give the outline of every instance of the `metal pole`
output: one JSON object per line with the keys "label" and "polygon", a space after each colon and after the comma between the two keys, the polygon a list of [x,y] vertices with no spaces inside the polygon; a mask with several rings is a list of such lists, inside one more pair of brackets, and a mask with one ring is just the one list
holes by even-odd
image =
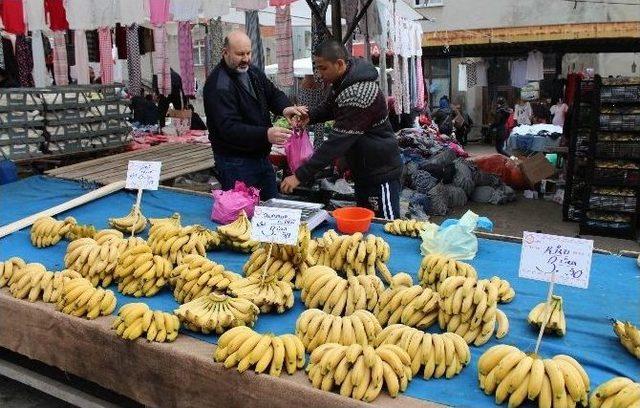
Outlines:
{"label": "metal pole", "polygon": [[342,40],[342,36],[341,13],[341,0],[331,0],[332,14],[332,28],[333,36],[335,40],[340,41],[344,43]]}

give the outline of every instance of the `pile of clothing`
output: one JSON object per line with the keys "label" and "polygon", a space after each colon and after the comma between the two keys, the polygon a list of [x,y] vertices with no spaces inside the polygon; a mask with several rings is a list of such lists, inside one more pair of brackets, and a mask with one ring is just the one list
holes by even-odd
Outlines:
{"label": "pile of clothing", "polygon": [[402,180],[403,190],[401,198],[404,216],[417,219],[424,218],[428,215],[445,215],[452,208],[466,205],[469,199],[477,202],[501,204],[515,200],[515,192],[501,181],[499,177],[481,171],[470,161],[466,159],[467,154],[462,147],[444,135],[438,134],[436,124],[422,129],[404,129],[399,132],[398,138],[405,164],[405,173]]}
{"label": "pile of clothing", "polygon": [[201,144],[209,144],[208,134],[206,131],[198,130],[190,130],[183,134],[179,135],[169,126],[163,128],[163,134],[159,134],[154,131],[149,131],[145,129],[134,129],[131,133],[133,140],[127,147],[127,150],[136,150],[145,149],[161,143],[178,143]]}
{"label": "pile of clothing", "polygon": [[552,147],[557,147],[560,145],[563,128],[559,126],[547,124],[536,124],[534,125],[521,125],[514,127],[506,143],[505,149],[509,154],[513,154],[517,151],[527,154],[533,152],[543,152]]}

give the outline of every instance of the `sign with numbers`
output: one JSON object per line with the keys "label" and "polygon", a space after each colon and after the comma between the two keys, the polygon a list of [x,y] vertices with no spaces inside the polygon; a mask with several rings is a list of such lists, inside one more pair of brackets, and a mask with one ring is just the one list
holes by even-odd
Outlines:
{"label": "sign with numbers", "polygon": [[255,209],[251,227],[251,239],[256,241],[289,245],[297,245],[299,230],[301,215],[301,209],[292,209],[258,206]]}
{"label": "sign with numbers", "polygon": [[593,247],[593,241],[568,237],[528,232],[523,232],[523,238],[519,272],[519,277],[536,280],[550,282],[555,274],[555,283],[563,285],[586,289],[588,287]]}
{"label": "sign with numbers", "polygon": [[128,162],[128,166],[126,182],[126,189],[136,189],[157,190],[159,185],[159,181],[162,163],[159,161],[138,161],[132,160]]}

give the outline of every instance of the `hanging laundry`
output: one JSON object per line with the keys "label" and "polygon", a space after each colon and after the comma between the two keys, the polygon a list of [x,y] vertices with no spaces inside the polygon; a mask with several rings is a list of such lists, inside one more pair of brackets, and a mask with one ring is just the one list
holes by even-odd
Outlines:
{"label": "hanging laundry", "polygon": [[98,29],[100,57],[101,79],[101,84],[113,84],[113,68],[114,66],[112,52],[112,44],[111,29],[108,27],[102,27]]}
{"label": "hanging laundry", "polygon": [[45,0],[44,4],[46,16],[49,23],[49,28],[53,31],[61,31],[69,29],[69,25],[66,16],[66,12],[63,4],[63,0]]}
{"label": "hanging laundry", "polygon": [[487,86],[488,86],[487,75],[487,70],[488,66],[487,62],[483,60],[476,65],[476,86],[482,87]]}
{"label": "hanging laundry", "polygon": [[205,57],[206,63],[206,70],[207,74],[211,72],[220,61],[222,57],[223,42],[224,40],[222,22],[220,16],[219,18],[210,20],[207,27],[207,35],[205,43],[206,49]]}
{"label": "hanging laundry", "polygon": [[145,27],[138,26],[139,43],[140,53],[142,55],[151,52],[155,51],[154,45],[153,30]]}
{"label": "hanging laundry", "polygon": [[93,24],[94,28],[109,27],[114,27],[116,20],[116,7],[115,0],[91,0],[91,4],[93,15]]}
{"label": "hanging laundry", "polygon": [[201,4],[201,0],[180,0],[178,1],[172,1],[170,4],[170,12],[173,17],[173,21],[189,21],[197,19],[199,12]]}
{"label": "hanging laundry", "polygon": [[467,68],[466,64],[459,64],[458,67],[458,91],[461,92],[466,92],[467,90]]}
{"label": "hanging laundry", "polygon": [[69,68],[67,54],[67,49],[65,35],[65,31],[53,31],[53,67],[55,84],[58,86],[68,85],[69,81]]}
{"label": "hanging laundry", "polygon": [[422,111],[425,107],[425,87],[424,74],[422,64],[422,57],[419,56],[416,60],[417,68],[418,90],[418,104],[417,109]]}
{"label": "hanging laundry", "polygon": [[45,15],[44,0],[25,0],[25,6],[24,10],[26,13],[26,20],[28,27],[28,31],[34,31],[38,30],[41,31],[47,29]]}
{"label": "hanging laundry", "polygon": [[293,86],[294,81],[293,60],[293,41],[291,21],[291,13],[290,4],[283,7],[276,7],[276,17],[275,21],[276,29],[276,49],[278,68],[277,80],[279,85],[283,87],[288,87]]}
{"label": "hanging laundry", "polygon": [[293,3],[298,0],[269,0],[269,5],[277,7],[289,5]]}
{"label": "hanging laundry", "polygon": [[467,63],[467,89],[469,89],[476,86],[477,82],[477,71],[478,63],[479,62],[475,61],[471,63]]}
{"label": "hanging laundry", "polygon": [[229,14],[230,8],[230,4],[229,0],[223,0],[209,1],[205,0],[202,4],[201,12],[202,16],[206,19],[213,19]]}
{"label": "hanging laundry", "polygon": [[388,45],[388,32],[389,6],[388,1],[378,0],[376,1],[378,12],[377,16],[381,29],[378,40],[380,49],[379,66],[380,70],[379,75],[379,86],[381,91],[385,98],[388,96],[388,89],[386,70],[386,53]]}
{"label": "hanging laundry", "polygon": [[26,29],[23,10],[23,4],[22,0],[3,0],[0,4],[0,12],[4,26],[4,30],[10,33],[18,35],[23,35],[26,33]]}
{"label": "hanging laundry", "polygon": [[135,23],[127,27],[127,58],[129,82],[128,85],[128,92],[131,97],[141,95],[142,87],[140,57],[139,48],[138,25]]}
{"label": "hanging laundry", "polygon": [[18,80],[23,87],[34,87],[34,82],[32,74],[33,66],[34,65],[32,52],[31,41],[24,35],[17,35],[15,47],[15,55],[18,68]]}
{"label": "hanging laundry", "polygon": [[86,35],[88,54],[89,62],[100,62],[100,47],[98,35],[98,30],[87,30]]}
{"label": "hanging laundry", "polygon": [[543,54],[539,51],[536,50],[529,52],[528,57],[526,63],[526,80],[531,81],[539,81],[544,79],[544,75],[543,60],[544,62]]}
{"label": "hanging laundry", "polygon": [[43,36],[41,30],[34,30],[32,33],[32,56],[34,63],[33,62],[32,74],[35,87],[45,87],[49,85],[45,59],[45,53],[44,49]]}
{"label": "hanging laundry", "polygon": [[66,17],[70,29],[79,30],[91,30],[95,28],[91,10],[88,10],[87,4],[87,0],[64,0],[64,5],[66,12]]}
{"label": "hanging laundry", "polygon": [[74,39],[75,37],[74,30],[67,30],[65,39],[66,43],[67,61],[69,67],[75,66],[75,48],[74,44],[75,40]]}
{"label": "hanging laundry", "polygon": [[252,11],[253,10],[261,10],[265,9],[268,5],[268,0],[232,0],[232,5],[238,10]]}
{"label": "hanging laundry", "polygon": [[1,42],[0,45],[0,68],[4,69],[5,68],[4,53],[4,47]]}
{"label": "hanging laundry", "polygon": [[401,58],[402,80],[402,113],[411,113],[411,102],[410,98],[409,77],[409,73],[408,58]]}
{"label": "hanging laundry", "polygon": [[[349,29],[353,23],[358,13],[359,0],[342,0],[340,4],[341,6],[341,12],[342,16],[345,20],[347,29]],[[348,38],[345,46],[350,55],[352,54],[353,42],[353,38]]]}
{"label": "hanging laundry", "polygon": [[123,60],[127,60],[127,28],[119,23],[117,23],[115,30],[115,44],[117,49],[117,53],[118,59]]}
{"label": "hanging laundry", "polygon": [[86,34],[84,30],[75,29],[74,32],[75,65],[75,69],[77,84],[82,85],[90,84],[90,77],[88,53],[87,40]]}
{"label": "hanging laundry", "polygon": [[170,94],[171,88],[171,84],[169,63],[167,51],[167,35],[165,26],[164,25],[154,27],[154,45],[155,51],[153,54],[153,62],[154,74],[157,78],[158,86],[158,90],[161,94],[166,96]]}
{"label": "hanging laundry", "polygon": [[17,62],[13,44],[11,40],[7,38],[2,38],[3,57],[4,61],[4,67],[9,73],[13,78],[17,80],[18,76],[18,64]]}
{"label": "hanging laundry", "polygon": [[528,65],[526,60],[515,60],[511,62],[510,78],[511,76],[511,83],[512,87],[521,88],[528,84],[527,77],[527,65]]}
{"label": "hanging laundry", "polygon": [[415,74],[416,73],[415,69],[415,65],[414,60],[416,59],[412,57],[407,59],[408,70],[409,74],[409,86],[410,104],[411,108],[416,107],[417,103],[416,81]]}
{"label": "hanging laundry", "polygon": [[185,95],[190,96],[195,95],[195,83],[193,57],[193,46],[191,32],[191,23],[186,21],[182,21],[178,23],[178,42],[180,66],[180,73],[182,77],[184,91]]}
{"label": "hanging laundry", "polygon": [[[149,0],[150,22],[156,26],[164,24],[170,20],[170,0]],[[205,3],[216,3],[217,1],[205,1]]]}
{"label": "hanging laundry", "polygon": [[253,10],[249,11],[245,11],[245,25],[247,33],[252,42],[252,64],[259,68],[262,71],[264,71],[264,64],[265,66],[263,51],[263,47],[260,33],[259,16],[257,10]]}
{"label": "hanging laundry", "polygon": [[149,19],[145,10],[145,0],[115,0],[116,21],[123,25],[129,26],[133,24],[141,24]]}

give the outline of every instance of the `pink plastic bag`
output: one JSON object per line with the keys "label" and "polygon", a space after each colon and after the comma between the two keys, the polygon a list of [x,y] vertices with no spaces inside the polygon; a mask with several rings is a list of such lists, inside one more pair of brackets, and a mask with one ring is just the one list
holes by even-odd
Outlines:
{"label": "pink plastic bag", "polygon": [[313,148],[308,134],[306,130],[298,129],[294,129],[292,135],[285,144],[284,148],[290,170],[293,173],[308,159],[313,155]]}
{"label": "pink plastic bag", "polygon": [[227,224],[236,220],[243,209],[250,219],[253,215],[255,207],[259,202],[259,189],[252,187],[247,187],[242,181],[236,181],[234,188],[230,190],[224,191],[220,189],[213,191],[213,203],[211,215],[211,219],[216,222],[222,224]]}

